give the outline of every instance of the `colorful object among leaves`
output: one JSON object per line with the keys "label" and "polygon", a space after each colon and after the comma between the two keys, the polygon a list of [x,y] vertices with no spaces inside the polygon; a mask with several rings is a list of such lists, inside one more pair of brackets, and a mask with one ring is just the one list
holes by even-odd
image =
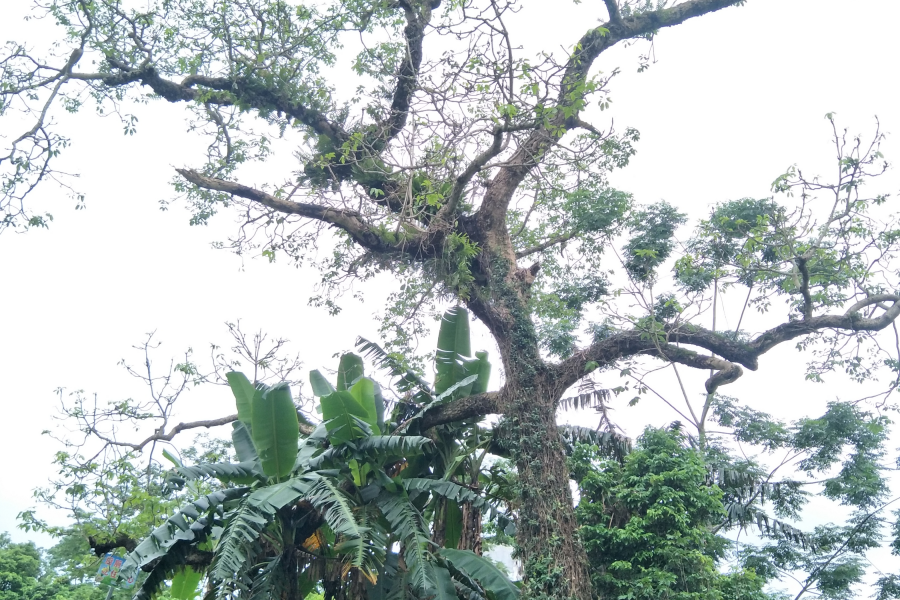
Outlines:
{"label": "colorful object among leaves", "polygon": [[112,553],[106,553],[104,556],[94,580],[99,584],[126,589],[134,588],[137,573],[133,570],[126,578],[119,579],[119,572],[125,561],[123,557],[113,555]]}

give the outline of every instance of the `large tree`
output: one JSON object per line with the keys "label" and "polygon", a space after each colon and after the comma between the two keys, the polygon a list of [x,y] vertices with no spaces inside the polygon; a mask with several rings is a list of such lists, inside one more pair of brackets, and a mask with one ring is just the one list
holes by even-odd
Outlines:
{"label": "large tree", "polygon": [[[900,299],[890,262],[900,234],[876,218],[884,197],[861,195],[862,181],[881,172],[878,133],[870,145],[834,132],[840,169],[837,180],[825,184],[793,170],[776,180],[774,193],[788,195],[786,202],[746,199],[717,206],[684,249],[672,278],[658,274],[676,249],[674,234],[685,217],[669,204],[635,207],[629,195],[607,186],[607,172],[628,163],[637,134],[631,129],[619,134],[584,120],[590,102],[606,103],[608,79],[597,73],[596,58],[618,43],[652,39],[657,31],[743,2],[736,0],[641,1],[605,0],[599,26],[575,26],[565,54],[526,54],[519,46],[514,3],[503,0],[397,0],[377,2],[346,0],[309,4],[264,0],[155,0],[135,10],[112,0],[50,0],[43,7],[67,33],[60,46],[46,58],[23,45],[10,44],[0,60],[0,112],[25,111],[34,119],[1,156],[3,227],[44,226],[46,218],[28,211],[28,194],[43,181],[60,177],[53,164],[68,140],[55,129],[50,110],[59,103],[73,112],[89,100],[122,115],[129,132],[135,120],[123,112],[128,99],[154,98],[184,105],[193,114],[192,131],[212,138],[201,166],[177,170],[176,189],[186,197],[199,224],[227,206],[244,218],[232,247],[318,263],[323,275],[323,293],[314,300],[337,311],[336,296],[348,280],[387,271],[403,280],[388,312],[385,334],[402,346],[425,306],[451,297],[466,304],[492,335],[500,351],[504,378],[500,389],[436,407],[423,417],[430,426],[499,412],[506,420],[504,443],[516,463],[520,512],[517,542],[525,565],[525,596],[588,599],[592,594],[586,554],[578,543],[569,475],[556,423],[558,401],[589,372],[643,356],[708,371],[705,400],[695,417],[703,447],[703,426],[718,389],[758,366],[758,357],[780,344],[797,339],[821,342],[824,353],[813,373],[842,367],[859,376],[867,367],[858,348],[900,315]],[[724,286],[745,288],[748,303],[769,310],[767,328],[755,335],[704,327],[706,313]],[[296,150],[296,168],[265,186],[246,185],[284,138]],[[328,77],[349,62],[358,89],[344,101]],[[613,302],[617,285],[625,302]]]}

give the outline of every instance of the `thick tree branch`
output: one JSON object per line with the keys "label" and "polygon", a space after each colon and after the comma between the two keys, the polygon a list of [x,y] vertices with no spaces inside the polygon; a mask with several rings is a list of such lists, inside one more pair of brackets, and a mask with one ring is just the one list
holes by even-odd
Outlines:
{"label": "thick tree branch", "polygon": [[276,197],[263,191],[240,184],[205,176],[193,170],[185,169],[175,169],[179,174],[191,183],[201,188],[226,193],[249,200],[282,213],[297,215],[332,225],[348,233],[354,241],[367,250],[387,254],[400,253],[422,258],[431,254],[430,249],[437,241],[425,235],[408,236],[397,242],[391,242],[380,236],[372,226],[356,211],[338,209],[314,204],[295,202]]}
{"label": "thick tree branch", "polygon": [[478,217],[484,230],[495,230],[505,221],[507,209],[516,189],[550,147],[557,143],[569,128],[580,126],[579,110],[571,110],[583,100],[583,85],[594,62],[601,53],[621,41],[650,35],[659,29],[680,24],[691,18],[706,14],[740,3],[744,0],[692,0],[669,8],[639,13],[619,20],[613,20],[600,27],[591,29],[578,40],[565,72],[555,106],[557,117],[545,126],[535,131],[521,144],[505,166],[501,168],[488,187]]}
{"label": "thick tree branch", "polygon": [[807,264],[807,259],[799,256],[796,260],[796,265],[800,275],[800,291],[803,298],[803,303],[802,312],[804,320],[812,319],[813,309],[813,304],[809,286],[810,282],[810,276]]}
{"label": "thick tree branch", "polygon": [[[768,351],[780,343],[822,330],[829,329],[857,332],[870,332],[879,331],[891,325],[900,315],[900,296],[893,294],[877,294],[869,297],[853,305],[842,315],[824,315],[807,319],[785,323],[769,330],[758,336],[748,344],[749,348],[758,356]],[[880,316],[875,318],[864,318],[858,312],[868,306],[877,305],[886,302],[892,302]]]}
{"label": "thick tree branch", "polygon": [[617,0],[603,0],[609,14],[609,23],[621,23],[621,18]]}
{"label": "thick tree branch", "polygon": [[[758,369],[758,357],[781,343],[826,329],[851,332],[875,332],[890,326],[900,315],[900,294],[877,294],[855,303],[842,315],[826,315],[784,323],[761,334],[748,343],[743,343],[706,329],[690,325],[665,325],[660,339],[649,332],[636,330],[622,332],[596,342],[586,349],[579,351],[552,368],[559,386],[569,387],[583,377],[585,365],[590,361],[602,365],[610,365],[621,359],[641,354],[654,356],[696,368],[713,370],[713,374],[706,382],[707,392],[712,393],[718,386],[733,382],[742,375],[741,365],[751,370]],[[869,306],[884,307],[884,314],[874,318],[863,318],[858,312]],[[680,347],[681,343],[709,350],[718,356],[704,356]]]}
{"label": "thick tree branch", "polygon": [[[671,340],[659,339],[643,331],[633,330],[619,333],[595,343],[588,348],[579,352],[552,368],[559,387],[568,388],[584,376],[585,365],[589,362],[595,362],[601,365],[611,365],[623,358],[639,355],[653,356],[702,370],[712,370],[713,374],[706,382],[707,393],[711,393],[721,385],[733,382],[743,374],[743,370],[736,363],[713,356],[703,355],[674,345]],[[703,342],[703,338],[696,338],[694,342]]]}
{"label": "thick tree branch", "polygon": [[421,429],[424,430],[439,425],[502,412],[501,401],[501,392],[489,392],[463,398],[449,403],[439,405],[429,410],[422,416]]}
{"label": "thick tree branch", "polygon": [[397,74],[397,83],[393,94],[389,117],[381,125],[382,134],[379,139],[372,142],[373,147],[380,149],[403,129],[407,123],[411,100],[418,87],[418,76],[423,54],[422,48],[425,28],[430,22],[432,11],[430,0],[405,0],[398,3],[404,11],[407,24],[404,29],[404,36],[406,43],[406,52]]}
{"label": "thick tree branch", "polygon": [[279,112],[306,125],[317,134],[326,136],[338,145],[350,137],[341,127],[331,121],[321,112],[281,96],[276,91],[249,78],[233,78],[190,75],[178,83],[161,77],[153,64],[148,63],[139,67],[132,67],[112,57],[108,57],[106,62],[116,70],[111,73],[72,73],[70,79],[99,82],[108,87],[123,87],[133,83],[139,83],[149,88],[160,97],[170,102],[182,102],[201,101],[212,105],[227,106],[234,105],[237,100],[254,108]]}

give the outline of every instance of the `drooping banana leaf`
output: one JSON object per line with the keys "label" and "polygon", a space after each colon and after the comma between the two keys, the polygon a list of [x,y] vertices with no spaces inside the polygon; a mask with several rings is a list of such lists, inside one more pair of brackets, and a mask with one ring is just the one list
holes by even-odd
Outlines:
{"label": "drooping banana leaf", "polygon": [[433,393],[430,384],[418,374],[404,367],[399,360],[387,352],[377,344],[359,336],[356,342],[356,346],[379,367],[388,370],[392,376],[399,379],[395,387],[401,392],[406,393],[410,392],[416,395],[423,393],[429,396]]}
{"label": "drooping banana leaf", "polygon": [[457,593],[449,570],[439,565],[433,565],[431,568],[433,575],[433,579],[435,586],[433,590],[433,600],[457,600]]}
{"label": "drooping banana leaf", "polygon": [[243,373],[237,372],[230,372],[226,374],[226,378],[233,393],[235,398],[239,422],[240,421],[245,424],[248,428],[252,428],[252,409],[255,396],[262,393],[248,379]]}
{"label": "drooping banana leaf", "polygon": [[485,590],[492,593],[497,600],[517,600],[521,591],[495,566],[486,559],[469,550],[461,550],[445,548],[438,551],[439,556],[451,563],[452,567],[463,572],[480,583]]}
{"label": "drooping banana leaf", "polygon": [[358,452],[369,453],[375,455],[384,455],[395,456],[399,458],[411,457],[422,453],[424,446],[432,443],[431,439],[423,436],[399,435],[394,436],[370,436],[358,442],[356,446]]}
{"label": "drooping banana leaf", "polygon": [[164,556],[180,541],[192,543],[205,536],[202,532],[206,529],[208,522],[206,516],[210,511],[222,506],[225,502],[242,497],[248,492],[250,488],[242,487],[219,490],[184,505],[178,511],[159,526],[132,551],[127,556],[122,569],[123,575],[135,568],[140,568],[154,560]]}
{"label": "drooping banana leaf", "polygon": [[411,478],[403,480],[403,486],[411,496],[417,493],[425,492],[454,501],[470,503],[476,509],[488,511],[493,519],[500,510],[494,504],[479,494],[468,488],[446,480],[419,478]]}
{"label": "drooping banana leaf", "polygon": [[355,381],[364,375],[364,371],[362,359],[358,355],[351,353],[346,353],[341,356],[338,370],[337,391],[344,391],[349,390]]}
{"label": "drooping banana leaf", "polygon": [[258,461],[253,462],[233,463],[203,463],[193,466],[186,466],[176,467],[175,471],[181,475],[187,480],[193,480],[211,477],[223,482],[233,482],[245,485],[264,478]]}
{"label": "drooping banana leaf", "polygon": [[433,573],[428,567],[431,554],[428,549],[430,544],[428,525],[422,515],[405,494],[400,494],[383,492],[376,497],[375,501],[384,516],[390,524],[393,532],[399,539],[404,550],[404,561],[409,572],[410,582],[416,589],[428,596],[437,585],[433,579]]}
{"label": "drooping banana leaf", "polygon": [[262,531],[275,517],[278,510],[297,501],[314,486],[308,477],[297,477],[284,482],[259,488],[242,498],[241,503],[229,513],[227,523],[216,550],[216,555],[210,570],[210,576],[216,581],[228,581],[240,576],[253,566],[253,559],[258,546],[258,539]]}
{"label": "drooping banana leaf", "polygon": [[348,538],[361,538],[361,531],[355,517],[351,499],[329,479],[322,477],[314,484],[303,497],[322,514],[331,531],[338,536],[344,536]]}
{"label": "drooping banana leaf", "polygon": [[232,438],[233,444],[237,457],[240,462],[259,462],[259,456],[251,438],[250,432],[246,424],[241,421],[232,422]]}
{"label": "drooping banana leaf", "polygon": [[297,457],[299,433],[299,425],[296,408],[291,397],[290,390],[286,384],[280,384],[265,391],[254,399],[251,433],[254,445],[260,456],[263,471],[267,476],[282,479],[290,474]]}

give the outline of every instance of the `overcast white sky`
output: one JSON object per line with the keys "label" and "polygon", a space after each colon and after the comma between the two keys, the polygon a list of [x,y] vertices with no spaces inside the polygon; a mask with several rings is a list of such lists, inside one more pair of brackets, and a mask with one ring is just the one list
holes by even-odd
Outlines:
{"label": "overcast white sky", "polygon": [[[183,108],[154,103],[139,110],[138,135],[124,138],[117,120],[96,118],[89,109],[68,124],[76,145],[67,152],[67,168],[82,175],[77,185],[87,193],[87,210],[75,212],[66,197],[48,188],[41,199],[56,217],[51,230],[0,236],[0,306],[3,312],[0,349],[0,394],[3,404],[0,456],[4,456],[4,485],[0,486],[0,529],[19,541],[27,536],[16,530],[15,514],[32,505],[31,490],[47,481],[56,444],[40,433],[52,426],[57,387],[95,392],[104,400],[140,395],[144,390],[115,365],[121,358],[139,358],[129,348],[153,330],[164,344],[159,357],[176,356],[190,345],[203,355],[210,342],[227,343],[224,321],[241,318],[248,330],[260,329],[292,340],[309,368],[331,365],[333,353],[350,348],[357,334],[376,338],[376,325],[371,319],[389,282],[366,288],[367,301],[334,318],[305,305],[316,274],[260,259],[244,260],[209,246],[234,230],[230,215],[224,214],[208,228],[190,228],[182,205],[161,213],[157,200],[171,197],[172,166],[199,164],[202,145],[185,134]],[[745,7],[727,9],[659,34],[655,48],[656,61],[647,72],[636,74],[638,49],[615,48],[599,61],[604,72],[621,65],[623,73],[612,82],[613,109],[597,116],[596,123],[613,116],[618,127],[635,126],[642,134],[636,158],[612,182],[645,203],[663,199],[701,216],[711,203],[748,196],[766,197],[772,180],[794,162],[823,175],[834,171],[825,112],[836,111],[838,122],[856,132],[871,133],[877,114],[886,132],[900,131],[900,82],[898,76],[900,4],[889,0],[750,0]],[[802,382],[803,359],[791,347],[764,356],[759,373],[749,373],[727,391],[759,408],[791,418],[818,412],[829,399],[861,396],[855,388],[831,380],[826,387]],[[601,5],[594,0],[581,4],[574,22],[561,1],[528,1],[519,18],[526,43],[556,39],[568,43],[593,21],[582,18]],[[50,38],[43,25],[20,23],[29,0],[1,0],[0,40],[29,38],[35,45]],[[222,389],[189,393],[182,408],[185,417],[225,415],[232,409],[230,395]],[[635,409],[619,409],[616,417],[636,436],[645,423],[663,424],[674,417],[644,402]],[[895,136],[883,146],[888,159],[900,157]],[[894,172],[880,183],[894,194],[900,187]],[[898,566],[879,554],[878,567],[887,572]]]}

